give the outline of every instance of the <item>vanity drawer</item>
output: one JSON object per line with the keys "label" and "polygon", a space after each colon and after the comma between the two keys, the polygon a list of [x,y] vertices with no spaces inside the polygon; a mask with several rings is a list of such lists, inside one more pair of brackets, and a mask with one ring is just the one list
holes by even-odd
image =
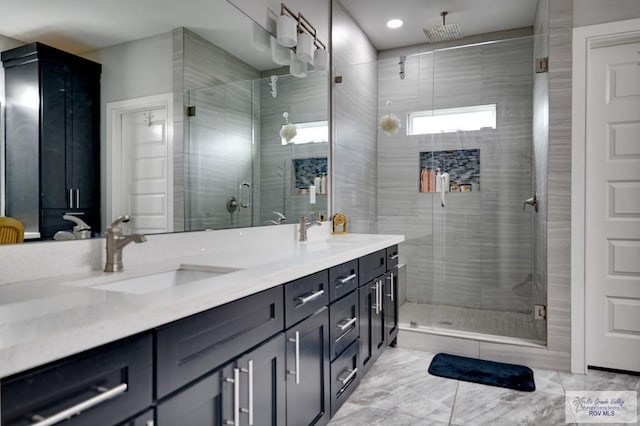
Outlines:
{"label": "vanity drawer", "polygon": [[357,341],[349,346],[347,350],[340,355],[331,365],[331,416],[333,417],[338,410],[353,392],[358,385],[361,379],[361,373],[357,368],[359,361],[359,345]]}
{"label": "vanity drawer", "polygon": [[354,290],[358,288],[359,283],[358,272],[358,261],[356,258],[355,260],[330,268],[329,273],[329,279],[330,285],[329,289],[330,295],[330,301],[332,302],[344,296]]}
{"label": "vanity drawer", "polygon": [[360,286],[373,280],[386,272],[387,258],[386,250],[384,249],[364,256],[359,259],[359,274]]}
{"label": "vanity drawer", "polygon": [[325,270],[299,279],[286,284],[285,287],[285,321],[286,329],[316,312],[329,303],[329,284],[328,286],[329,275],[327,270]]}
{"label": "vanity drawer", "polygon": [[398,245],[394,245],[386,249],[387,260],[386,271],[388,272],[393,270],[397,267],[399,258],[399,254]]}
{"label": "vanity drawer", "polygon": [[157,360],[157,397],[162,398],[169,393],[211,371],[254,346],[283,330],[284,316],[282,288],[278,286],[176,322],[163,327],[157,330],[156,356]]}
{"label": "vanity drawer", "polygon": [[[69,410],[68,415],[62,415],[63,419],[71,416],[71,408],[85,402],[91,401],[90,408],[86,407],[77,415],[64,422],[64,426],[99,424],[117,424],[152,405],[153,360],[152,335],[149,333],[144,335],[98,348],[3,380],[1,390],[1,403],[2,409],[1,424],[5,426],[32,425],[37,419],[43,420]],[[107,391],[111,397],[107,398]]]}
{"label": "vanity drawer", "polygon": [[330,356],[332,361],[353,342],[358,338],[359,334],[360,326],[358,318],[359,314],[358,291],[353,293],[330,306]]}

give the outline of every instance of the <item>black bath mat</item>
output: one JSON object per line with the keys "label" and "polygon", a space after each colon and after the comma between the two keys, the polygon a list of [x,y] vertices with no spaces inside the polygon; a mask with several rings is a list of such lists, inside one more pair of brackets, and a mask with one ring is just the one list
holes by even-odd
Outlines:
{"label": "black bath mat", "polygon": [[529,368],[524,366],[483,360],[447,354],[445,353],[439,353],[433,359],[429,367],[428,372],[433,375],[448,378],[517,390],[531,392],[535,390],[535,385],[533,371]]}

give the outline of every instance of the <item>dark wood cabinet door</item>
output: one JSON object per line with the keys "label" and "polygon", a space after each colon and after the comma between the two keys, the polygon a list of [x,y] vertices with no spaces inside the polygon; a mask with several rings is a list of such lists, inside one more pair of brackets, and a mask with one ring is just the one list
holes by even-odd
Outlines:
{"label": "dark wood cabinet door", "polygon": [[64,66],[46,62],[42,62],[40,70],[41,88],[41,129],[40,133],[41,141],[40,164],[34,166],[40,168],[41,207],[48,209],[60,209],[71,208],[71,188],[68,184],[67,167],[67,158],[69,154],[66,143],[68,130],[67,125],[69,87],[68,82],[68,73]]}
{"label": "dark wood cabinet door", "polygon": [[396,339],[398,332],[398,287],[397,283],[398,273],[397,267],[395,267],[385,275],[384,290],[384,307],[383,305],[385,337],[387,345],[391,344]]}
{"label": "dark wood cabinet door", "polygon": [[286,381],[285,358],[285,334],[281,333],[244,356],[237,360],[236,365],[240,372],[240,425],[286,426]]}
{"label": "dark wood cabinet door", "polygon": [[370,282],[359,289],[360,317],[360,366],[363,374],[369,369],[377,357],[384,346],[383,302],[384,287],[383,276]]}
{"label": "dark wood cabinet door", "polygon": [[74,208],[93,209],[99,209],[100,205],[99,189],[100,179],[99,136],[98,130],[99,126],[99,77],[86,72],[74,72],[70,77],[72,89],[70,110],[71,114],[72,137],[68,139],[71,154],[67,166],[70,170],[71,178],[70,186],[74,191]]}
{"label": "dark wood cabinet door", "polygon": [[292,426],[315,425],[322,425],[327,424],[330,416],[330,379],[328,317],[328,311],[326,308],[293,327],[286,332],[287,342],[286,356],[287,380],[287,425]]}
{"label": "dark wood cabinet door", "polygon": [[224,381],[223,372],[219,370],[188,388],[158,404],[157,409],[157,425],[162,426],[197,426],[206,425],[219,426],[224,424],[222,411],[223,399],[223,393],[233,396],[233,383]]}

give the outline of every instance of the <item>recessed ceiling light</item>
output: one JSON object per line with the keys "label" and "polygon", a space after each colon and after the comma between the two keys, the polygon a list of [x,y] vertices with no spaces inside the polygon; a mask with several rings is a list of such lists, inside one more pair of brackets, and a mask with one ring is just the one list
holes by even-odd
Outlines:
{"label": "recessed ceiling light", "polygon": [[386,24],[388,28],[395,29],[400,27],[403,25],[403,21],[399,19],[390,19]]}

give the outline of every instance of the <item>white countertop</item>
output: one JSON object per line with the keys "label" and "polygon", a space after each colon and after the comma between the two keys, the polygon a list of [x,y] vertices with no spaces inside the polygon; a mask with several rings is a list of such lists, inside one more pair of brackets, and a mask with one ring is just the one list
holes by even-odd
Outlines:
{"label": "white countertop", "polygon": [[[404,241],[404,236],[354,234],[330,236],[326,225],[309,231],[311,241],[300,243],[295,240],[294,225],[290,225],[292,231],[285,230],[287,226],[267,227],[280,229],[254,231],[250,229],[192,234],[194,242],[190,245],[185,237],[173,237],[151,236],[150,260],[142,261],[146,244],[130,245],[124,249],[125,271],[120,273],[106,273],[99,271],[84,272],[28,281],[0,284],[0,378],[159,326],[290,281]],[[176,269],[185,264],[213,267],[238,268],[235,272],[144,294],[136,294],[90,288],[101,283]],[[127,251],[138,261],[127,267]],[[153,259],[161,250],[165,252]],[[255,240],[251,238],[254,233],[258,236]],[[239,237],[230,241],[229,236]]]}

